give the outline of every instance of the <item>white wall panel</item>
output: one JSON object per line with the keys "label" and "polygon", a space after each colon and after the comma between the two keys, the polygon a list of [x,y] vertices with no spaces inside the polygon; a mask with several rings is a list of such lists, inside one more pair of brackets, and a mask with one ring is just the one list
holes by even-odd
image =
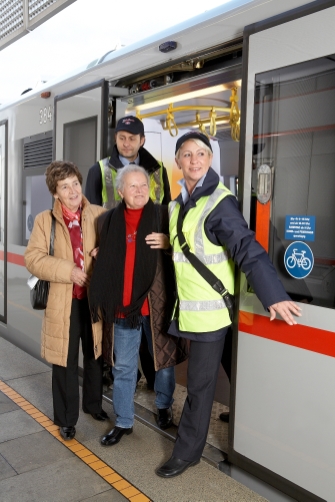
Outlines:
{"label": "white wall panel", "polygon": [[335,378],[335,362],[334,358],[240,332],[238,358],[237,387],[240,391],[235,410],[235,426],[234,449],[240,453],[297,484],[329,501],[335,500],[335,465],[333,449],[335,442],[335,402],[333,398]]}

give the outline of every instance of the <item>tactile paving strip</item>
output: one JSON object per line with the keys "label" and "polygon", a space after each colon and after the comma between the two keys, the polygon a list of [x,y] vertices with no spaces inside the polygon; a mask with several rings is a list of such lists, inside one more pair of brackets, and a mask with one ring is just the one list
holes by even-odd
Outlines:
{"label": "tactile paving strip", "polygon": [[27,400],[0,379],[0,390],[23,410],[33,418],[46,430],[85,463],[115,489],[131,502],[151,502],[151,500],[139,490],[125,479],[82,444],[75,439],[66,441],[60,436],[59,426],[55,425],[51,420]]}

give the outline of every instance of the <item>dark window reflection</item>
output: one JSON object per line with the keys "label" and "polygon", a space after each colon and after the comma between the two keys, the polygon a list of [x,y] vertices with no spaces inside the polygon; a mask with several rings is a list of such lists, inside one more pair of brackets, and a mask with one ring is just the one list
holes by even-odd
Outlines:
{"label": "dark window reflection", "polygon": [[[335,177],[335,55],[305,63],[257,75],[256,80],[254,127],[253,184],[253,192],[251,212],[251,224],[255,229],[261,224],[257,212],[257,170],[263,163],[271,167],[273,188],[270,203],[270,221],[268,251],[286,289],[293,299],[331,308],[334,308],[335,288],[335,199],[334,195]],[[295,279],[289,275],[284,266],[284,252],[292,241],[285,238],[285,215],[315,216],[316,222],[314,240],[306,242],[314,253],[314,266],[310,274],[304,279]]]}

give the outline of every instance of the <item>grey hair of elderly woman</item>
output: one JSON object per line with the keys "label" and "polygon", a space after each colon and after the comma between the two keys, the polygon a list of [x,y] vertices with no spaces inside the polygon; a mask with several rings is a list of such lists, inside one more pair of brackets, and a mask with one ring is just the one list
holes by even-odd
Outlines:
{"label": "grey hair of elderly woman", "polygon": [[139,166],[135,164],[130,164],[118,170],[115,180],[115,186],[117,191],[122,191],[124,187],[125,179],[125,178],[128,174],[135,173],[142,173],[145,177],[149,187],[150,185],[150,179],[148,174],[146,170],[141,166]]}

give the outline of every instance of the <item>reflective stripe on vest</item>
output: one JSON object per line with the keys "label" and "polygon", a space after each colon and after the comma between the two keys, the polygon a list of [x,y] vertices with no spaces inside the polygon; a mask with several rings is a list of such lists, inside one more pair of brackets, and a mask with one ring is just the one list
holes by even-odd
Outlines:
{"label": "reflective stripe on vest", "polygon": [[[216,292],[212,288],[193,267],[189,262],[180,248],[176,225],[180,208],[179,204],[175,201],[169,204],[170,230],[170,238],[173,245],[173,257],[176,274],[179,302],[179,330],[198,333],[218,330],[230,324],[229,314],[221,296]],[[230,293],[234,293],[234,263],[229,259],[226,249],[210,242],[206,235],[204,227],[205,221],[212,210],[228,195],[233,195],[223,184],[219,183],[216,189],[210,196],[199,199],[196,206],[188,211],[183,222],[183,232],[190,249],[223,283]]]}
{"label": "reflective stripe on vest", "polygon": [[115,184],[116,170],[110,167],[109,162],[110,157],[100,160],[99,162],[102,178],[102,204],[104,208],[110,209],[116,206],[121,199],[115,188]]}
{"label": "reflective stripe on vest", "polygon": [[160,168],[153,172],[150,176],[150,197],[153,202],[158,203],[162,203],[164,197],[163,168],[163,163],[158,161]]}
{"label": "reflective stripe on vest", "polygon": [[[109,165],[109,161],[110,157],[98,161],[99,162],[102,178],[102,206],[108,209],[114,208],[121,199],[115,187],[115,181],[117,170]],[[163,176],[163,164],[159,161],[160,168],[150,174],[150,190],[149,195],[154,203],[162,203],[164,197]]]}

